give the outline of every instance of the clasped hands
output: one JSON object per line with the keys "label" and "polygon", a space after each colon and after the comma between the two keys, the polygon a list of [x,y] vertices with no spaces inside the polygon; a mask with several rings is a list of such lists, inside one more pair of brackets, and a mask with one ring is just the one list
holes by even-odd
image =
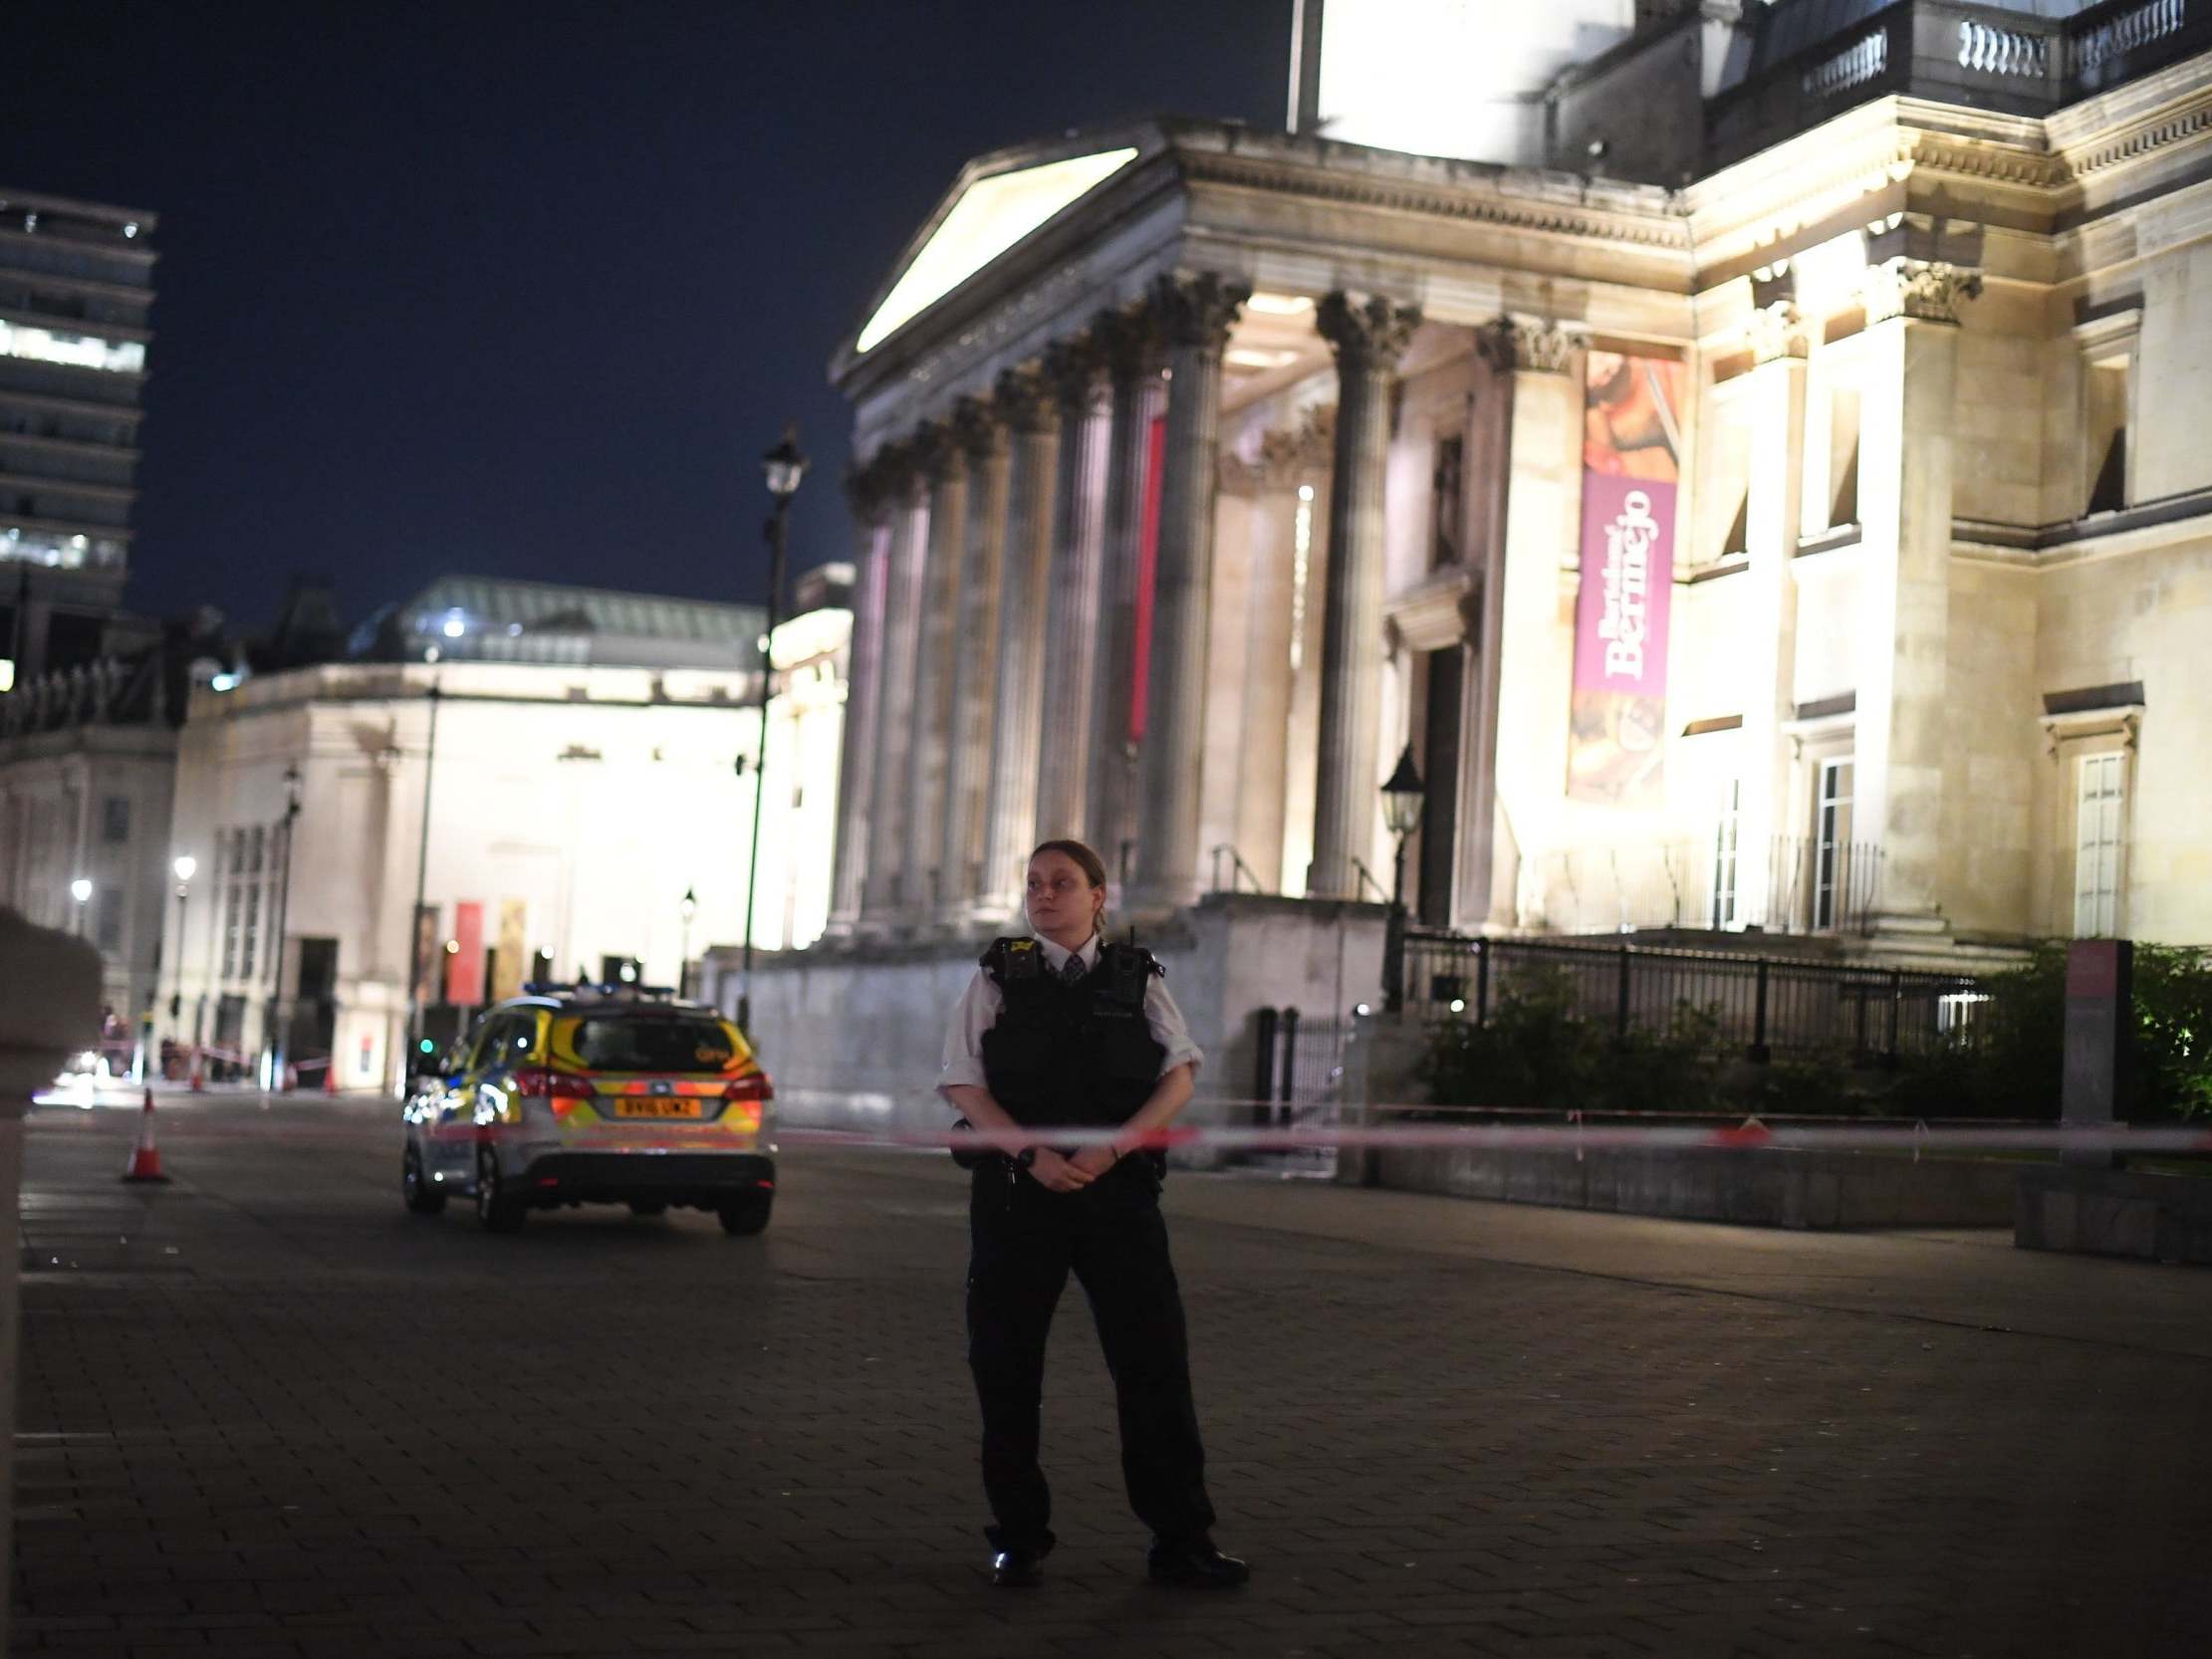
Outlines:
{"label": "clasped hands", "polygon": [[1036,1146],[1029,1173],[1040,1184],[1054,1192],[1071,1193],[1088,1186],[1112,1167],[1119,1154],[1110,1146],[1100,1144],[1084,1147],[1071,1158],[1043,1145]]}

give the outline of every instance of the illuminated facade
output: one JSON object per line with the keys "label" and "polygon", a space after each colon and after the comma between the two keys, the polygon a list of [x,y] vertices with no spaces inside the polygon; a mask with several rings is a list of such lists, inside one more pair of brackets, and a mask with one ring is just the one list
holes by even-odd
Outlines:
{"label": "illuminated facade", "polygon": [[[334,1055],[344,1088],[397,1086],[411,1002],[419,1001],[432,1038],[448,1037],[469,1012],[533,979],[623,976],[674,986],[710,947],[741,937],[759,747],[758,608],[449,577],[376,618],[359,638],[372,659],[332,663],[195,688],[179,744],[171,847],[198,860],[184,904],[162,883],[173,938],[158,990],[158,1036],[251,1071],[279,1046],[319,1084],[318,1063]],[[818,933],[826,916],[849,613],[835,565],[799,581],[803,611],[777,628],[755,943],[767,951]],[[301,812],[287,827],[287,769],[299,775]]]}
{"label": "illuminated facade", "polygon": [[[832,371],[855,405],[858,607],[832,936],[965,946],[1016,914],[1021,854],[1045,834],[1084,834],[1115,865],[1117,910],[1168,927],[1205,893],[1232,888],[1329,901],[1384,897],[1393,864],[1377,787],[1409,748],[1427,793],[1406,857],[1406,900],[1421,921],[1468,930],[1793,932],[1888,961],[1968,960],[2039,934],[2212,939],[2212,452],[2198,438],[2212,407],[2212,218],[2196,199],[2212,149],[2212,18],[2169,0],[2090,6],[1793,0],[1770,6],[1589,5],[1497,33],[1489,112],[1387,108],[1361,61],[1456,63],[1474,6],[1400,4],[1410,31],[1382,40],[1369,9],[1305,2],[1290,132],[1160,119],[976,160],[900,257]],[[1049,178],[1068,198],[1009,245],[991,198],[1049,202]]]}
{"label": "illuminated facade", "polygon": [[146,371],[155,219],[147,213],[0,189],[0,691],[50,670],[87,666],[99,657],[128,570],[141,392]]}

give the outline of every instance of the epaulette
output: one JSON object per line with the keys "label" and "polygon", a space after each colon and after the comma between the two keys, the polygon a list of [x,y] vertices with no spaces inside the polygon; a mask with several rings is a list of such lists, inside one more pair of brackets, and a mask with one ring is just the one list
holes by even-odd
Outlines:
{"label": "epaulette", "polygon": [[981,959],[980,965],[998,984],[1042,978],[1045,972],[1045,956],[1039,941],[1032,937],[1003,936],[994,940]]}

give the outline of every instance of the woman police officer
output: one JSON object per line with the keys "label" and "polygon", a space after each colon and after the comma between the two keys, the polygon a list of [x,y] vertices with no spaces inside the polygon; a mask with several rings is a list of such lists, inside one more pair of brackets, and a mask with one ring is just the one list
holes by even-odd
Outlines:
{"label": "woman police officer", "polygon": [[[982,1410],[982,1474],[991,1511],[992,1580],[1002,1586],[1032,1586],[1056,1539],[1049,1526],[1050,1490],[1039,1463],[1043,1363],[1050,1320],[1071,1269],[1089,1298],[1116,1392],[1124,1479],[1131,1508],[1155,1535],[1147,1569],[1156,1581],[1226,1587],[1246,1581],[1248,1566],[1216,1549],[1189,1374],[1184,1317],[1158,1201],[1163,1160],[1135,1148],[1143,1132],[1165,1128],[1191,1097],[1200,1057],[1149,953],[1099,938],[1106,887],[1099,856],[1079,840],[1047,840],[1029,858],[1025,905],[1034,936],[995,940],[952,1017],[939,1088],[971,1124],[1019,1150],[973,1159],[967,1310],[969,1357]],[[1113,1142],[1053,1145],[1053,1129],[1121,1129]]]}

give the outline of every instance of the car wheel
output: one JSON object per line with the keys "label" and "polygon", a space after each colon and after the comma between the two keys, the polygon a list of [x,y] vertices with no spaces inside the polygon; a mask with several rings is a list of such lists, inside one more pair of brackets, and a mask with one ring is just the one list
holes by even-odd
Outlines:
{"label": "car wheel", "polygon": [[402,1195],[406,1209],[411,1213],[428,1216],[440,1214],[446,1206],[447,1193],[426,1180],[417,1148],[410,1143],[404,1148],[402,1166]]}
{"label": "car wheel", "polygon": [[764,1231],[770,1220],[773,1195],[768,1191],[725,1198],[718,1207],[718,1214],[723,1231],[734,1236],[752,1236]]}
{"label": "car wheel", "polygon": [[485,1229],[494,1233],[513,1233],[521,1228],[527,1216],[527,1207],[521,1200],[508,1192],[502,1179],[495,1150],[488,1146],[478,1148],[476,1194],[478,1219]]}
{"label": "car wheel", "polygon": [[668,1207],[665,1200],[657,1199],[630,1199],[627,1206],[633,1215],[639,1217],[655,1217],[663,1215]]}

